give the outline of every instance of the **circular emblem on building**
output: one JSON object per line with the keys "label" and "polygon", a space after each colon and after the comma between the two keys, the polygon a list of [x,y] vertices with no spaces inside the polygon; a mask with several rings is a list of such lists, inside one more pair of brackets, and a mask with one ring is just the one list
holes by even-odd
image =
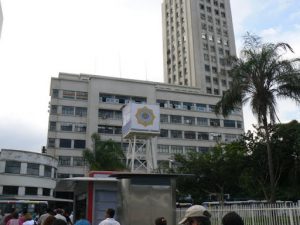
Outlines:
{"label": "circular emblem on building", "polygon": [[145,106],[144,107],[137,110],[136,115],[137,123],[143,125],[145,127],[150,126],[148,125],[153,125],[153,124],[155,117],[155,116],[152,109],[150,109]]}

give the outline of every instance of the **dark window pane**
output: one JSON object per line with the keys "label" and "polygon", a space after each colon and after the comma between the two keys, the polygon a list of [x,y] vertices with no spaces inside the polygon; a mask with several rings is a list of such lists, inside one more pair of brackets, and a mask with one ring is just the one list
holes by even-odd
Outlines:
{"label": "dark window pane", "polygon": [[16,186],[3,186],[3,195],[18,195],[18,188],[20,187]]}
{"label": "dark window pane", "polygon": [[160,132],[160,137],[168,137],[168,130],[164,129],[161,129]]}
{"label": "dark window pane", "polygon": [[38,188],[36,187],[25,187],[25,195],[37,195],[38,193]]}
{"label": "dark window pane", "polygon": [[78,116],[85,117],[87,114],[87,108],[83,107],[76,107],[75,110],[75,115]]}
{"label": "dark window pane", "polygon": [[85,142],[86,144],[85,140],[74,140],[74,148],[85,148]]}
{"label": "dark window pane", "polygon": [[51,170],[52,170],[51,166],[44,166],[44,176],[47,177],[51,177]]}
{"label": "dark window pane", "polygon": [[58,165],[63,166],[70,166],[71,162],[71,157],[69,156],[59,156],[58,161]]}
{"label": "dark window pane", "polygon": [[60,139],[60,147],[63,148],[71,148],[71,139]]}
{"label": "dark window pane", "polygon": [[69,174],[65,174],[59,173],[57,175],[58,178],[69,178]]}
{"label": "dark window pane", "polygon": [[50,196],[51,189],[47,188],[43,188],[43,196]]}
{"label": "dark window pane", "polygon": [[5,169],[5,173],[7,173],[20,174],[21,162],[13,161],[6,161]]}
{"label": "dark window pane", "polygon": [[33,163],[28,163],[27,166],[27,174],[29,175],[33,175],[38,176],[39,174],[39,164]]}
{"label": "dark window pane", "polygon": [[224,120],[224,127],[230,127],[235,128],[235,121],[233,120]]}

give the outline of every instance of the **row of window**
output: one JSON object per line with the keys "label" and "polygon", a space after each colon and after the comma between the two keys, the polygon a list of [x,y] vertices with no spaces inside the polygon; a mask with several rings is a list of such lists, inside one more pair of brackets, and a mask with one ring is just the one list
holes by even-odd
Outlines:
{"label": "row of window", "polygon": [[[182,130],[174,130],[160,129],[160,137],[163,138],[167,138],[186,139],[193,140],[214,141],[221,141],[230,142],[235,140],[239,137],[238,136],[234,134],[226,134],[210,132],[201,132]],[[103,134],[108,134],[117,135],[121,134],[121,127],[116,126],[100,125],[98,127],[98,133]],[[228,124],[231,125],[233,124]]]}
{"label": "row of window", "polygon": [[[171,108],[176,109],[187,110],[203,112],[214,112],[215,105],[205,104],[200,103],[184,102],[168,100],[157,99],[157,104],[159,104],[160,108]],[[230,113],[233,114],[241,114],[241,110],[240,108],[236,108]]]}
{"label": "row of window", "polygon": [[[208,43],[203,43],[203,48],[204,50],[208,50],[212,53],[216,53],[216,47],[214,45],[210,45],[209,47]],[[229,56],[230,54],[230,53],[229,49],[225,49],[221,47],[218,47],[218,54],[221,55]],[[224,60],[224,65],[228,65],[229,63],[229,61],[222,58],[219,59],[220,63],[221,64]],[[212,54],[211,58],[211,62],[215,63],[217,62],[216,58],[217,60],[216,56],[213,56]],[[206,58],[208,57],[204,55],[204,58]]]}
{"label": "row of window", "polygon": [[205,33],[204,31],[201,36],[203,40],[208,40],[212,42],[214,42],[216,39],[216,43],[220,45],[229,46],[229,41],[227,39],[223,39],[220,37],[215,38],[214,35]]}
{"label": "row of window", "polygon": [[[219,15],[223,18],[226,18],[226,13],[217,8],[212,9],[212,7],[210,6],[206,6],[206,8],[204,4],[200,4],[199,7],[200,5],[200,10],[205,11],[210,14],[211,13],[214,11],[214,15],[216,16],[220,16]],[[222,4],[222,7],[221,6],[220,4],[220,8],[221,8],[223,8],[224,10],[224,4]]]}
{"label": "row of window", "polygon": [[[211,84],[212,82],[211,76],[206,76],[205,79],[207,84]],[[213,84],[215,85],[219,85],[219,79],[217,77],[213,77]],[[223,87],[226,87],[227,85],[227,81],[226,79],[221,79],[221,83]],[[230,85],[231,83],[231,81],[228,82]]]}
{"label": "row of window", "polygon": [[161,154],[185,154],[192,151],[193,152],[198,152],[203,153],[209,151],[210,148],[209,147],[197,146],[188,146],[170,145],[164,145],[158,144],[157,147],[157,152]]}
{"label": "row of window", "polygon": [[[19,195],[19,186],[11,186],[5,185],[3,186],[2,195]],[[38,187],[25,187],[25,195],[38,195]],[[51,190],[52,189],[46,188],[42,188],[42,195],[45,196],[50,196]]]}
{"label": "row of window", "polygon": [[[214,27],[213,25],[209,25],[205,23],[203,23],[202,22],[201,27],[203,31],[207,31],[213,33],[214,33]],[[223,36],[222,35],[222,33],[224,37],[228,37],[228,31],[227,29],[223,29],[223,33],[222,30],[220,27],[217,27],[216,30],[217,35]]]}
{"label": "row of window", "polygon": [[59,123],[54,121],[50,121],[49,126],[49,130],[52,131],[57,131],[74,132],[85,133],[87,128],[87,125],[84,123],[77,123],[65,122],[61,122]]}
{"label": "row of window", "polygon": [[99,100],[100,102],[116,104],[125,104],[130,102],[139,103],[145,103],[147,102],[147,98],[145,97],[137,97],[129,96],[119,95],[115,95],[99,93]]}
{"label": "row of window", "polygon": [[[185,116],[175,115],[171,115],[161,114],[160,117],[160,121],[161,123],[180,124],[192,125],[205,126],[222,127],[233,128],[242,128],[242,121],[229,120],[225,119],[223,120],[210,118],[198,117]],[[223,121],[223,124],[220,123]]]}
{"label": "row of window", "polygon": [[84,174],[72,174],[58,173],[57,176],[57,178],[69,178],[70,176],[73,177],[84,177]]}
{"label": "row of window", "polygon": [[173,130],[161,129],[160,132],[160,137],[164,138],[168,138],[185,139],[192,140],[211,141],[218,141],[231,142],[237,139],[238,139],[238,135],[232,134],[227,134],[208,132],[185,131],[181,130]]}
{"label": "row of window", "polygon": [[82,149],[86,148],[86,142],[85,140],[81,140],[63,139],[57,139],[58,141],[58,143],[56,143],[56,139],[54,138],[48,138],[48,147],[51,148],[56,148],[58,146],[59,148]]}
{"label": "row of window", "polygon": [[80,166],[84,166],[86,163],[83,157],[76,156],[70,157],[72,156],[59,156],[58,161],[58,165],[61,166],[73,166],[75,167]]}
{"label": "row of window", "polygon": [[[206,20],[210,23],[213,23],[213,17],[209,15],[207,15],[204,13],[200,13],[200,17],[203,21],[207,21]],[[221,20],[219,18],[215,18],[215,24],[218,26],[222,25],[221,24]],[[224,19],[222,22],[223,27],[227,27],[227,23]],[[225,20],[226,15],[224,13],[224,17],[221,15]]]}
{"label": "row of window", "polygon": [[74,100],[88,100],[88,92],[76,91],[70,90],[66,90],[52,89],[52,98],[60,98]]}
{"label": "row of window", "polygon": [[[218,0],[212,0],[214,1],[208,0],[206,0],[206,1],[207,4],[211,4],[213,1],[214,6],[218,7],[218,6],[223,9],[225,8],[224,2],[222,1],[219,2]],[[201,0],[201,2],[204,2],[204,0]]]}
{"label": "row of window", "polygon": [[51,105],[50,114],[53,115],[73,116],[87,117],[87,108],[85,107],[66,106],[63,106],[59,107],[58,105]]}
{"label": "row of window", "polygon": [[[21,162],[17,161],[6,161],[5,166],[5,173],[20,174],[21,172]],[[27,175],[40,176],[40,167],[41,165],[36,163],[24,163],[27,165],[26,168],[26,172],[25,172]],[[44,166],[44,174],[42,176],[51,178],[52,172],[52,168],[51,166],[43,165],[42,166]],[[56,170],[54,167],[54,172],[56,172]],[[55,178],[55,173],[54,176]]]}

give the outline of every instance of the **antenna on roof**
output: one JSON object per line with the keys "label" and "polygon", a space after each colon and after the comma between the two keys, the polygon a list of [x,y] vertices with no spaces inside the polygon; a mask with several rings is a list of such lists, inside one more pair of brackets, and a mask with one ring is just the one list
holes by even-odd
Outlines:
{"label": "antenna on roof", "polygon": [[122,72],[121,63],[121,59],[120,50],[118,50],[118,57],[119,71],[119,75],[121,79],[122,77]]}
{"label": "antenna on roof", "polygon": [[148,81],[147,76],[148,78],[147,69],[147,61],[146,60],[144,61],[145,69],[146,81]]}
{"label": "antenna on roof", "polygon": [[97,56],[95,56],[94,61],[94,75],[98,74],[97,73]]}

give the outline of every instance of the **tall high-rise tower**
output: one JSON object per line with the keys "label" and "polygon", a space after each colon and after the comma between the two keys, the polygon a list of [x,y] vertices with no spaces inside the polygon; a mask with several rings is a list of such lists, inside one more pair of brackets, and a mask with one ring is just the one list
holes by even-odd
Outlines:
{"label": "tall high-rise tower", "polygon": [[162,4],[164,61],[164,81],[170,84],[183,85],[197,87],[204,93],[208,94],[219,95],[229,87],[230,79],[227,72],[230,68],[227,63],[226,57],[230,55],[235,55],[236,53],[231,11],[230,6],[230,0],[164,0]]}

